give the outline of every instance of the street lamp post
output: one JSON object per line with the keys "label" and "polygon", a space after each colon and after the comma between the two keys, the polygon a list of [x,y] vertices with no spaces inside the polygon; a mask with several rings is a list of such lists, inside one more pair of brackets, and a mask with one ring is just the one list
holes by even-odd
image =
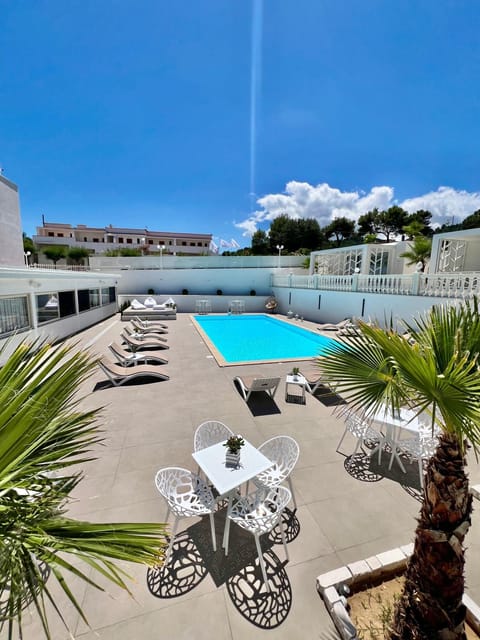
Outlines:
{"label": "street lamp post", "polygon": [[24,258],[25,264],[28,268],[29,266],[29,259],[31,255],[31,252],[29,251],[25,252],[24,253]]}
{"label": "street lamp post", "polygon": [[160,269],[164,270],[163,269],[163,252],[166,248],[166,246],[164,245],[157,245],[157,248],[160,252]]}
{"label": "street lamp post", "polygon": [[282,267],[281,266],[281,252],[284,248],[284,245],[276,245],[276,247],[279,253],[278,256],[278,268]]}

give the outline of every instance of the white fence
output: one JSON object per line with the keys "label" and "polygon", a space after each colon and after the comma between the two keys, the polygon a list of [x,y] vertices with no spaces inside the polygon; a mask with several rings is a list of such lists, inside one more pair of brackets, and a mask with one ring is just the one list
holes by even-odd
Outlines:
{"label": "white fence", "polygon": [[317,275],[308,276],[284,275],[272,275],[271,286],[299,289],[310,289],[398,295],[410,295],[455,298],[469,298],[480,293],[480,273],[472,272],[473,273],[427,274],[417,273],[409,275],[330,275],[325,276]]}

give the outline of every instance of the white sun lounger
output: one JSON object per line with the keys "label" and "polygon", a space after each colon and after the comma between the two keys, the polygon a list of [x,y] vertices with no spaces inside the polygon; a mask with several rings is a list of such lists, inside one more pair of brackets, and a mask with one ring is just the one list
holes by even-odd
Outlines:
{"label": "white sun lounger", "polygon": [[280,377],[264,378],[252,375],[254,376],[236,376],[234,380],[238,385],[245,400],[248,402],[251,394],[255,392],[264,391],[268,393],[273,400],[281,379]]}

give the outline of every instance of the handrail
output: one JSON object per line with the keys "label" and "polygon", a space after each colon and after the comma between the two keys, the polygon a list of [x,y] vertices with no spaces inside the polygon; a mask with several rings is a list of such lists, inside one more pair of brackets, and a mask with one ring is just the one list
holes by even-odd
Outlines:
{"label": "handrail", "polygon": [[359,274],[345,275],[321,275],[299,276],[291,274],[287,276],[272,274],[271,285],[276,287],[357,292],[366,293],[375,293],[391,295],[414,295],[438,297],[460,298],[464,299],[480,294],[480,273],[474,272],[464,272],[462,273],[449,273],[427,274],[421,273],[405,274],[363,275]]}

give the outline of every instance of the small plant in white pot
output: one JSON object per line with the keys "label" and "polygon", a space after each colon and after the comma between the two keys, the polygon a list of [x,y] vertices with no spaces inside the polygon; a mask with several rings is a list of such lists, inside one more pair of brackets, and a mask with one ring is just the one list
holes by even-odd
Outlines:
{"label": "small plant in white pot", "polygon": [[292,374],[291,375],[295,378],[293,379],[297,379],[299,375],[300,371],[298,367],[293,367],[292,372]]}
{"label": "small plant in white pot", "polygon": [[233,435],[222,445],[226,447],[226,467],[238,467],[240,462],[240,457],[241,449],[245,443],[244,439],[239,435]]}

